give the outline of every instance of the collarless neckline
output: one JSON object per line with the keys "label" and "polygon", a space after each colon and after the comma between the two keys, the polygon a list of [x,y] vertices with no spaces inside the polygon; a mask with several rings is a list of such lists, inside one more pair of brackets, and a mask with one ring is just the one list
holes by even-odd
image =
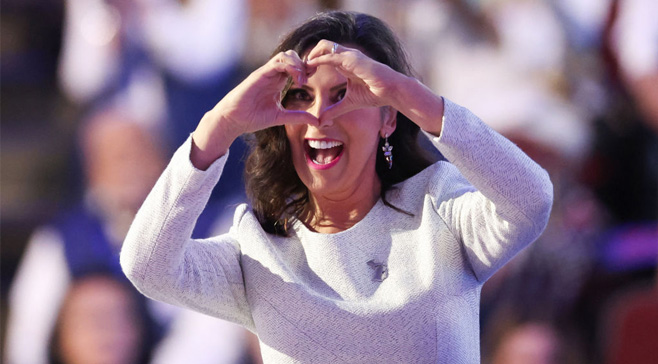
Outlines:
{"label": "collarless neckline", "polygon": [[304,223],[297,219],[293,224],[293,229],[299,237],[306,236],[311,237],[315,240],[333,240],[337,239],[340,240],[344,237],[352,234],[356,231],[362,230],[361,226],[367,224],[372,221],[378,212],[384,205],[380,197],[370,210],[366,214],[363,218],[347,229],[333,233],[323,233],[314,231],[308,228]]}

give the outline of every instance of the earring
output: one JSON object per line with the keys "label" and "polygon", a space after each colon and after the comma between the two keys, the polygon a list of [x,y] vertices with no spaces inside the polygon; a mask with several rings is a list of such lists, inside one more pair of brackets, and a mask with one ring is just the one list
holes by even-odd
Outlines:
{"label": "earring", "polygon": [[381,150],[383,150],[385,159],[388,164],[388,168],[391,169],[393,164],[393,157],[392,152],[393,146],[389,145],[388,139],[388,135],[386,133],[385,138],[385,143]]}

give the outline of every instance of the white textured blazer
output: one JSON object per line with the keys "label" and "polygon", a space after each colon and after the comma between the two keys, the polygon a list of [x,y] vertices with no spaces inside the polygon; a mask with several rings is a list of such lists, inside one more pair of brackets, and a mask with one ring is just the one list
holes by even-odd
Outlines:
{"label": "white textured blazer", "polygon": [[219,178],[227,156],[220,158],[206,172],[195,169],[189,159],[191,139],[179,149],[139,212],[124,243],[121,259],[126,274],[144,295],[241,324],[259,336],[264,363],[480,363],[479,324],[479,298],[482,285],[492,274],[540,235],[547,223],[552,203],[552,186],[547,173],[512,143],[489,128],[468,110],[446,100],[442,135],[429,138],[449,162],[438,162],[398,185],[386,196],[390,203],[414,215],[409,216],[384,205],[381,199],[364,218],[350,229],[334,234],[317,234],[298,222],[294,224],[290,237],[273,236],[263,231],[248,205],[238,206],[230,233],[203,240],[190,239],[195,222]]}

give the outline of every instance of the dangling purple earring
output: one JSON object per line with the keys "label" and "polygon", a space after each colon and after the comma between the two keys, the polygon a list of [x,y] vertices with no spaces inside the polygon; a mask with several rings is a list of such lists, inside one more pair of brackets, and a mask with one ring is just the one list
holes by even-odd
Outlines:
{"label": "dangling purple earring", "polygon": [[388,135],[386,133],[385,138],[385,143],[381,150],[383,150],[385,159],[388,164],[388,168],[391,169],[393,164],[393,157],[392,152],[393,146],[389,145],[388,139]]}

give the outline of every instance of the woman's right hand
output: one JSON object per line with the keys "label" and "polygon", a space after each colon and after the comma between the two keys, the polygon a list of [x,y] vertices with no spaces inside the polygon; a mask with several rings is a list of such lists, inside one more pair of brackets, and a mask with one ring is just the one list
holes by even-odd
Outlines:
{"label": "woman's right hand", "polygon": [[224,155],[234,140],[242,134],[256,131],[283,124],[305,124],[318,125],[319,121],[315,116],[303,111],[287,110],[282,107],[280,101],[280,96],[290,76],[297,83],[301,85],[307,82],[308,69],[296,52],[290,50],[277,54],[264,65],[250,74],[247,78],[231,91],[211,110],[204,115],[196,129],[192,134],[193,144],[190,158],[194,166],[199,169],[205,170],[217,159]]}

